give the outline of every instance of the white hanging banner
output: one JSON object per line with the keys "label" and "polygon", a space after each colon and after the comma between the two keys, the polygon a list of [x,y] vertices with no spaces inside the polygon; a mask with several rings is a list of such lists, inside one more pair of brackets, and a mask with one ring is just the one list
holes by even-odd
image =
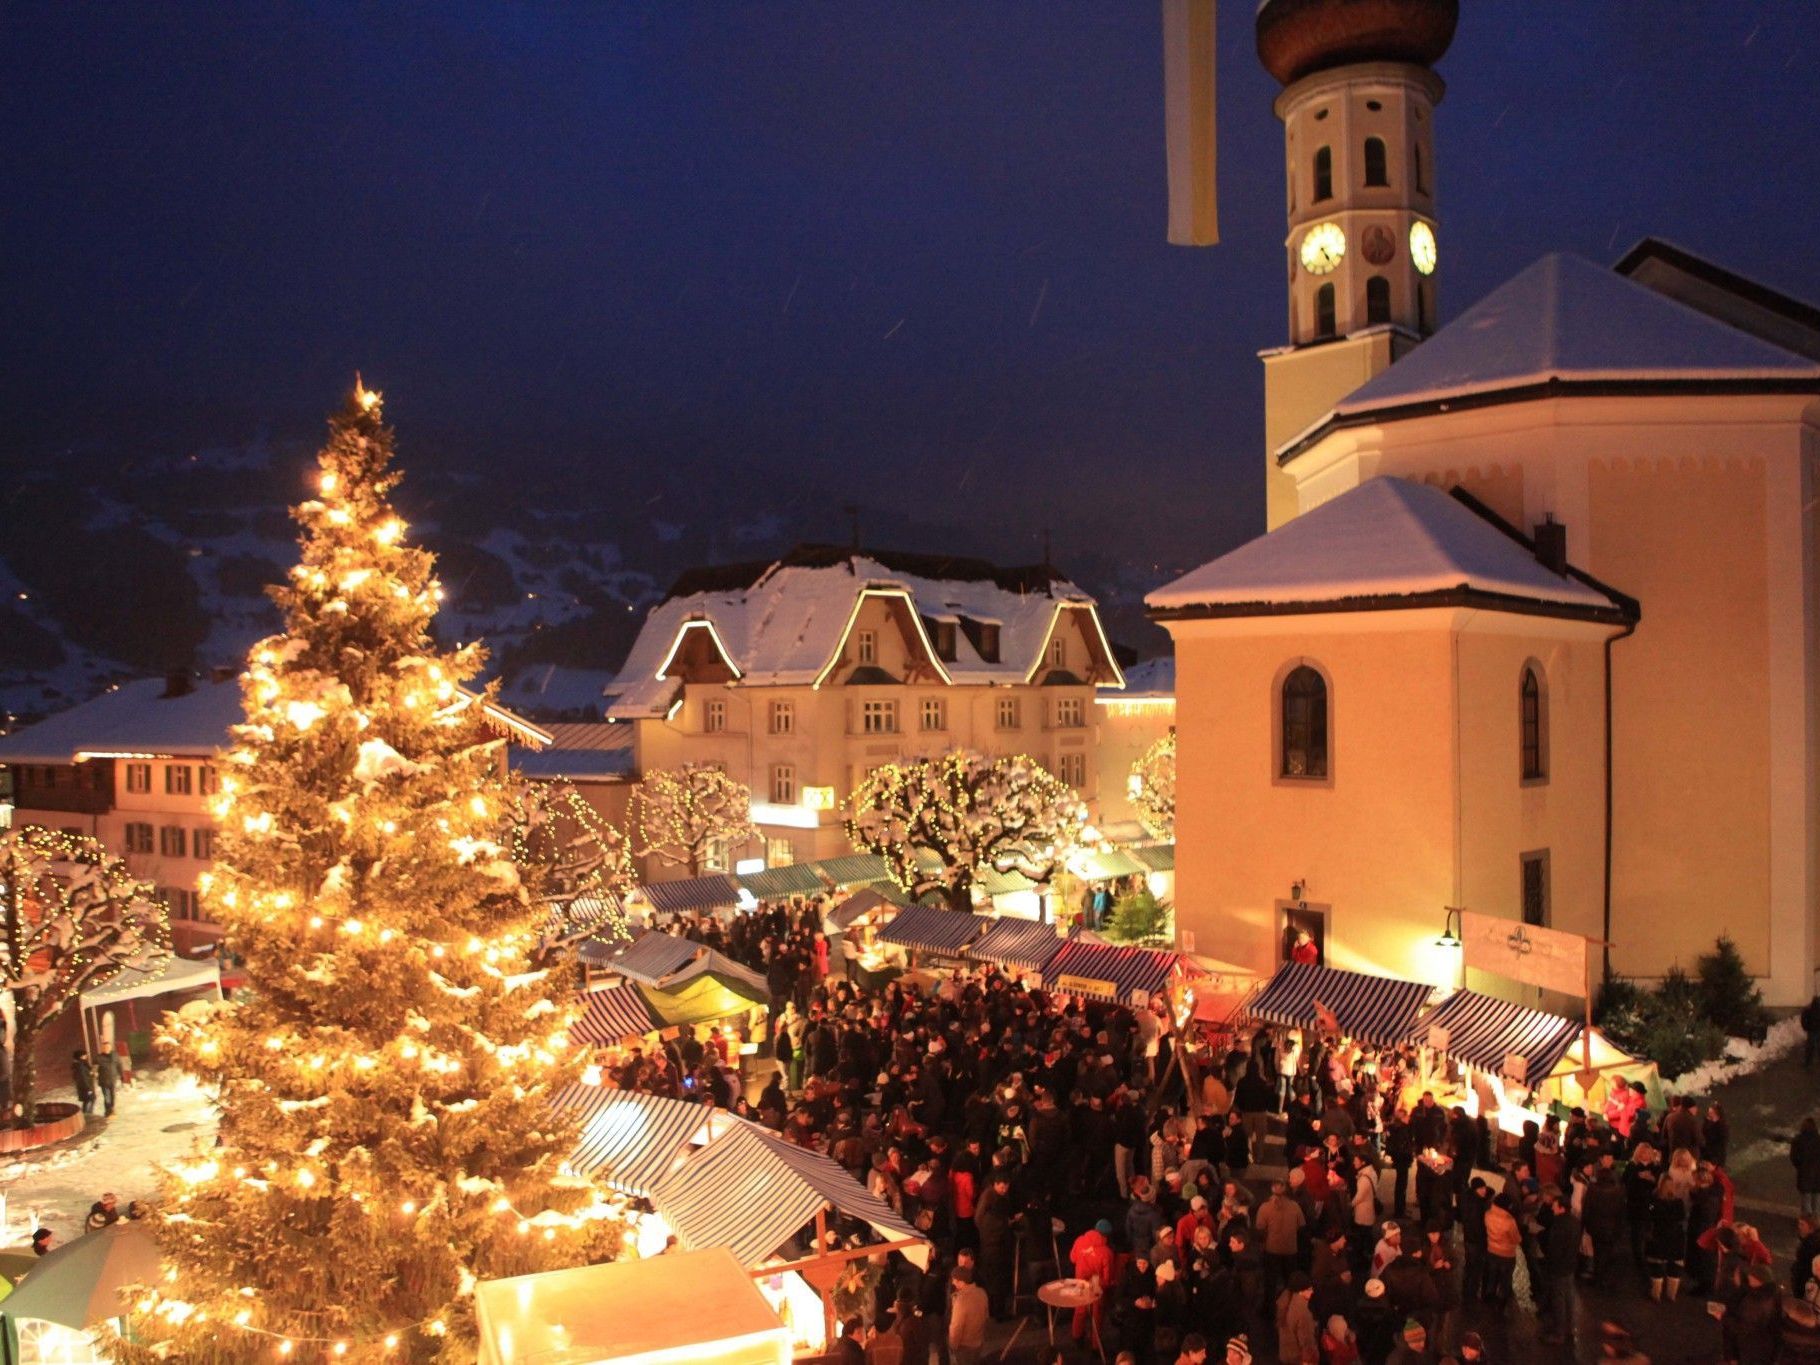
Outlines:
{"label": "white hanging banner", "polygon": [[1587,940],[1582,936],[1493,916],[1464,912],[1462,918],[1464,965],[1564,994],[1583,997],[1586,989]]}

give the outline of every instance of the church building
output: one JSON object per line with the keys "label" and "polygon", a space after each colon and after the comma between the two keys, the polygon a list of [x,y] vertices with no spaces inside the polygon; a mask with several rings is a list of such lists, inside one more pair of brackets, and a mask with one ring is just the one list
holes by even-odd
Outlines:
{"label": "church building", "polygon": [[1178,923],[1185,945],[1267,971],[1280,962],[1285,930],[1308,928],[1333,966],[1460,985],[1460,958],[1436,944],[1453,909],[1564,929],[1607,943],[1613,972],[1651,978],[1732,936],[1772,1005],[1807,1000],[1820,962],[1817,870],[1820,620],[1813,504],[1820,449],[1820,311],[1666,244],[1647,240],[1611,269],[1568,255],[1544,257],[1437,330],[1434,109],[1443,87],[1431,68],[1452,40],[1456,0],[1268,0],[1256,19],[1260,56],[1281,81],[1289,175],[1290,346],[1266,353],[1268,534],[1150,594],[1149,606],[1175,637],[1178,747]]}

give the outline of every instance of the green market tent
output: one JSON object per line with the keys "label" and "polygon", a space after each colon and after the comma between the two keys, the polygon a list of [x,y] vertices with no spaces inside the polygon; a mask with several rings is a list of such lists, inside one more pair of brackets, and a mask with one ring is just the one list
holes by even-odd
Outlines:
{"label": "green market tent", "polygon": [[768,1006],[768,995],[762,991],[754,991],[749,983],[734,977],[725,977],[713,972],[701,972],[674,988],[640,987],[652,1014],[661,1028],[716,1021]]}

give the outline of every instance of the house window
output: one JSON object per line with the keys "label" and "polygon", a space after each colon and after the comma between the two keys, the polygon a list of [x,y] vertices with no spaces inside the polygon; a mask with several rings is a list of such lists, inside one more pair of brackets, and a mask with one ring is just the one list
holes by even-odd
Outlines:
{"label": "house window", "polygon": [[772,735],[789,735],[794,733],[794,703],[789,701],[772,701],[769,706],[769,730]]}
{"label": "house window", "polygon": [[1550,921],[1549,854],[1546,849],[1521,855],[1521,910],[1523,922],[1527,925],[1546,927]]}
{"label": "house window", "polygon": [[1002,697],[997,700],[996,709],[996,728],[1000,730],[1015,730],[1021,728],[1020,705],[1016,697]]}
{"label": "house window", "polygon": [[794,765],[781,764],[772,766],[770,789],[772,803],[780,805],[794,805],[797,798],[797,783]]}
{"label": "house window", "polygon": [[979,627],[978,652],[982,661],[989,663],[1000,663],[1000,628],[998,624],[981,623]]}
{"label": "house window", "polygon": [[922,730],[926,732],[938,732],[946,729],[945,702],[940,698],[924,698],[921,703],[920,713]]}
{"label": "house window", "polygon": [[1537,670],[1532,664],[1523,668],[1519,695],[1521,774],[1523,781],[1540,781],[1546,778],[1545,720],[1543,691]]}
{"label": "house window", "polygon": [[201,828],[191,832],[191,847],[192,857],[205,861],[212,860],[214,856],[214,833],[213,829]]}
{"label": "house window", "polygon": [[1332,152],[1330,147],[1324,146],[1316,151],[1313,161],[1313,202],[1319,202],[1332,197]]}
{"label": "house window", "polygon": [[1316,319],[1315,334],[1317,338],[1331,338],[1337,334],[1336,313],[1336,293],[1334,284],[1330,282],[1322,285],[1316,290]]}
{"label": "house window", "polygon": [[704,702],[703,709],[703,731],[707,733],[723,733],[726,729],[726,704],[724,699],[711,699]]}
{"label": "house window", "polygon": [[143,762],[132,762],[125,765],[125,790],[132,794],[149,794],[151,790],[151,764]]}
{"label": "house window", "polygon": [[893,700],[869,700],[862,703],[862,731],[866,734],[889,734],[897,732],[897,703]]}
{"label": "house window", "polygon": [[1058,754],[1056,774],[1061,780],[1077,788],[1084,787],[1086,780],[1086,766],[1085,755],[1082,751]]}
{"label": "house window", "polygon": [[1391,322],[1391,297],[1389,280],[1382,276],[1371,276],[1366,283],[1366,309],[1368,326]]}
{"label": "house window", "polygon": [[1077,697],[1055,698],[1053,723],[1055,728],[1078,728],[1084,724],[1084,699]]}
{"label": "house window", "polygon": [[861,630],[856,633],[857,662],[862,665],[875,665],[877,661],[877,632],[873,630]]}
{"label": "house window", "polygon": [[219,774],[217,768],[209,764],[205,764],[198,767],[199,791],[202,795],[213,795],[219,791]]}
{"label": "house window", "polygon": [[146,822],[128,822],[125,826],[124,832],[126,852],[130,854],[141,853],[151,853],[154,846],[153,826]]}
{"label": "house window", "polygon": [[202,918],[198,894],[193,889],[177,888],[162,888],[160,893],[172,918],[177,920],[196,921]]}
{"label": "house window", "polygon": [[795,861],[795,853],[793,843],[787,837],[767,838],[765,856],[766,866],[774,868],[793,865]]}
{"label": "house window", "polygon": [[1369,187],[1385,187],[1389,185],[1387,162],[1386,145],[1381,138],[1367,137],[1364,143],[1364,184]]}
{"label": "house window", "polygon": [[937,656],[941,660],[949,662],[955,661],[957,654],[957,624],[952,621],[939,621],[934,624],[933,641]]}
{"label": "house window", "polygon": [[730,863],[730,845],[728,840],[712,840],[704,847],[702,863],[704,871],[711,872],[728,870]]}
{"label": "house window", "polygon": [[1055,668],[1062,668],[1066,666],[1067,652],[1065,639],[1059,636],[1051,640],[1049,655],[1050,665]]}
{"label": "house window", "polygon": [[159,851],[161,856],[180,858],[185,856],[187,844],[185,827],[177,826],[162,826],[159,832]]}
{"label": "house window", "polygon": [[1328,770],[1328,698],[1326,680],[1312,667],[1301,665],[1292,670],[1284,681],[1281,693],[1281,730],[1282,748],[1280,776],[1292,778],[1326,778]]}
{"label": "house window", "polygon": [[165,768],[165,791],[167,795],[180,795],[187,796],[192,794],[192,768],[185,764],[171,764]]}

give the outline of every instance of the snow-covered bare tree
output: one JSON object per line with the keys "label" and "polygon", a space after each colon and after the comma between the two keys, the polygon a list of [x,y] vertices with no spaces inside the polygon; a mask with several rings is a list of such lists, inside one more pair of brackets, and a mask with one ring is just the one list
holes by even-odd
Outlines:
{"label": "snow-covered bare tree", "polygon": [[35,1055],[38,1038],[83,992],[98,989],[126,969],[155,967],[169,955],[168,915],[152,887],[136,879],[94,839],[29,825],[0,833],[0,934],[4,987],[12,991],[15,1009],[12,1105],[20,1126],[33,1122],[36,1091]]}
{"label": "snow-covered bare tree", "polygon": [[1176,736],[1173,730],[1153,742],[1135,762],[1131,770],[1131,798],[1137,809],[1139,821],[1157,839],[1173,839],[1175,828],[1176,772]]}
{"label": "snow-covered bare tree", "polygon": [[622,902],[637,882],[630,841],[569,783],[523,782],[514,797],[513,854],[529,894],[548,909],[545,942],[552,950],[577,938],[595,936],[619,938],[627,934]]}
{"label": "snow-covered bare tree", "polygon": [[[1089,812],[1074,790],[1026,756],[992,757],[964,748],[933,758],[881,767],[864,779],[848,799],[846,830],[855,846],[884,858],[896,882],[914,896],[939,888],[956,910],[970,909],[972,884],[982,869],[1020,873],[1040,884],[1047,883],[1083,835]],[[934,855],[932,860],[919,859],[918,853]]]}
{"label": "snow-covered bare tree", "polygon": [[750,816],[750,789],[718,767],[704,763],[689,763],[677,769],[659,769],[646,774],[632,795],[628,819],[641,841],[640,856],[654,855],[670,865],[686,866],[692,876],[701,875],[709,850],[716,844],[742,843],[756,835]]}

